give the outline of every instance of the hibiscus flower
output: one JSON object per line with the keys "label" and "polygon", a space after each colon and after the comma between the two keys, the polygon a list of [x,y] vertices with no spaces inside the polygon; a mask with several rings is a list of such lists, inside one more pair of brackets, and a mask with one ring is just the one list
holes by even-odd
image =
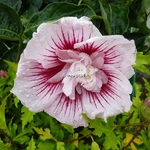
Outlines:
{"label": "hibiscus flower", "polygon": [[83,126],[87,126],[88,124],[82,115],[83,112],[91,119],[98,117],[106,119],[110,117],[129,110],[131,105],[130,95],[132,91],[132,86],[128,79],[131,78],[134,73],[132,66],[135,61],[135,45],[133,40],[130,41],[126,39],[121,35],[102,36],[98,29],[97,29],[87,17],[83,17],[79,19],[75,17],[64,17],[55,22],[42,23],[38,28],[36,33],[34,33],[32,38],[28,43],[20,59],[18,66],[17,74],[12,91],[20,100],[22,104],[29,108],[30,111],[37,112],[44,111],[55,118],[59,121],[76,127]]}

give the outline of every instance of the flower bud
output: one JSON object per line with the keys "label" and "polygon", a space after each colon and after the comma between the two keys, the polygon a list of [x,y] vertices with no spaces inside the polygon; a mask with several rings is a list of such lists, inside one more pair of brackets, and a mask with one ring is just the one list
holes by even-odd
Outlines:
{"label": "flower bud", "polygon": [[141,108],[141,112],[143,117],[148,121],[150,121],[150,99],[149,99],[145,101]]}
{"label": "flower bud", "polygon": [[0,76],[3,78],[7,77],[6,76],[6,72],[2,70],[0,70]]}

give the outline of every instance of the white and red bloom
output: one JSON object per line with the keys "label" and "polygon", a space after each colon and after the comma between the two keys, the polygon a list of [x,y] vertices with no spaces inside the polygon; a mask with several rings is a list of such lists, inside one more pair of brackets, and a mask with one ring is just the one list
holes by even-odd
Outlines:
{"label": "white and red bloom", "polygon": [[132,66],[135,61],[135,45],[133,40],[129,41],[120,35],[102,36],[98,29],[96,28],[88,18],[84,17],[79,19],[75,17],[65,17],[55,22],[43,23],[38,27],[37,32],[33,34],[33,38],[28,42],[27,46],[22,55],[18,66],[17,75],[12,91],[21,101],[23,105],[24,105],[34,112],[44,111],[58,120],[63,123],[69,124],[75,127],[88,125],[85,119],[83,118],[82,113],[86,113],[87,116],[92,119],[98,117],[106,119],[110,116],[116,115],[122,112],[130,110],[131,103],[129,94],[132,92],[132,86],[128,80],[134,73]]}

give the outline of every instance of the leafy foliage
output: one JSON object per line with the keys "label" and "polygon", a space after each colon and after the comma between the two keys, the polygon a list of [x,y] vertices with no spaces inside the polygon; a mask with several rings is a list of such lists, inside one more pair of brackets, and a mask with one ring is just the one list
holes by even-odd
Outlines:
{"label": "leafy foliage", "polygon": [[15,41],[16,40],[18,41],[20,39],[20,35],[22,32],[22,25],[19,17],[15,11],[10,7],[9,6],[2,3],[0,3],[0,9],[1,13],[0,18],[2,23],[0,25],[0,38],[3,39],[11,40]]}
{"label": "leafy foliage", "polygon": [[[150,6],[150,0],[60,0],[55,1],[53,0],[10,0],[0,0],[0,46],[0,70],[4,70],[6,73],[6,77],[4,78],[0,76],[0,150],[55,150],[104,150],[125,150],[129,149],[136,150],[149,149],[150,145],[150,124],[149,119],[146,119],[147,113],[143,105],[146,100],[150,98],[150,36],[150,29],[146,28],[147,10]],[[32,34],[42,22],[54,21],[65,16],[76,16],[78,17],[85,16],[89,17],[101,32],[103,34],[109,35],[114,34],[121,34],[130,39],[134,39],[138,52],[136,62],[134,66],[136,80],[131,81],[133,84],[134,92],[131,97],[132,97],[133,104],[129,112],[113,117],[108,118],[107,123],[102,119],[98,119],[90,120],[84,113],[83,115],[90,125],[84,129],[82,127],[75,129],[71,126],[59,123],[59,122],[50,116],[43,112],[39,113],[32,113],[24,106],[20,102],[10,91],[13,86],[14,79],[16,75],[17,65],[21,53],[24,49],[28,40],[31,38]]]}

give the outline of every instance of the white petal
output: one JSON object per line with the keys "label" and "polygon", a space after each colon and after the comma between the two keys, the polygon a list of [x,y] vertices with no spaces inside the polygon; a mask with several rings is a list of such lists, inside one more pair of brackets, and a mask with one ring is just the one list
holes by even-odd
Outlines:
{"label": "white petal", "polygon": [[87,91],[83,92],[83,103],[85,111],[89,118],[93,119],[96,117],[104,118],[106,120],[108,117],[120,114],[120,113],[129,111],[130,107],[132,104],[131,100],[130,99],[130,95],[132,87],[128,80],[122,73],[118,71],[114,68],[108,65],[107,65],[105,70],[103,70],[107,75],[108,79],[108,83],[103,85],[101,89],[100,93],[95,93],[89,92]]}
{"label": "white petal", "polygon": [[26,59],[24,56],[24,54],[22,54],[20,59],[18,68],[17,72],[17,76],[14,82],[14,86],[11,92],[15,94],[22,103],[24,105],[30,109],[31,111],[36,112],[42,111],[45,107],[46,109],[48,105],[54,101],[57,96],[62,92],[62,84],[58,82],[59,83],[55,83],[51,84],[47,82],[50,77],[53,76],[53,72],[55,75],[55,71],[50,69],[47,70],[43,68],[42,67],[37,61],[33,60]]}
{"label": "white petal", "polygon": [[96,51],[100,53],[104,53],[104,64],[109,64],[113,66],[117,69],[121,71],[128,79],[132,77],[134,73],[132,66],[135,62],[136,56],[136,48],[133,40],[130,41],[124,38],[123,36],[119,35],[114,35],[110,36],[107,36],[95,37],[83,42],[75,44],[74,46],[76,49],[80,49],[82,52],[82,49],[86,46],[90,47],[92,44],[92,49],[94,53]]}
{"label": "white petal", "polygon": [[87,20],[86,16],[79,19],[75,17],[65,17],[63,18],[62,18],[56,22],[43,23],[38,27],[37,31],[38,32],[33,34],[33,38],[29,41],[25,50],[24,50],[26,59],[27,58],[36,60],[43,65],[44,68],[51,68],[60,65],[62,62],[59,61],[57,56],[55,52],[57,49],[64,50],[74,50],[74,45],[75,43],[84,41],[92,37],[97,36],[101,36],[101,34],[97,28],[93,25],[91,21]]}
{"label": "white petal", "polygon": [[48,107],[50,108],[45,109],[45,112],[52,116],[62,123],[68,124],[73,126],[75,128],[81,126],[87,127],[86,126],[88,125],[86,121],[83,117],[82,115],[83,111],[84,111],[82,105],[83,107],[81,96],[77,94],[76,95],[76,99],[74,100],[72,100],[67,97],[63,94],[61,94],[60,96],[59,94],[59,98],[58,96],[53,103]]}
{"label": "white petal", "polygon": [[66,76],[63,80],[62,83],[64,84],[62,89],[64,94],[70,98],[70,99],[74,100],[75,98],[75,88],[77,84],[78,83],[74,77],[70,77]]}

